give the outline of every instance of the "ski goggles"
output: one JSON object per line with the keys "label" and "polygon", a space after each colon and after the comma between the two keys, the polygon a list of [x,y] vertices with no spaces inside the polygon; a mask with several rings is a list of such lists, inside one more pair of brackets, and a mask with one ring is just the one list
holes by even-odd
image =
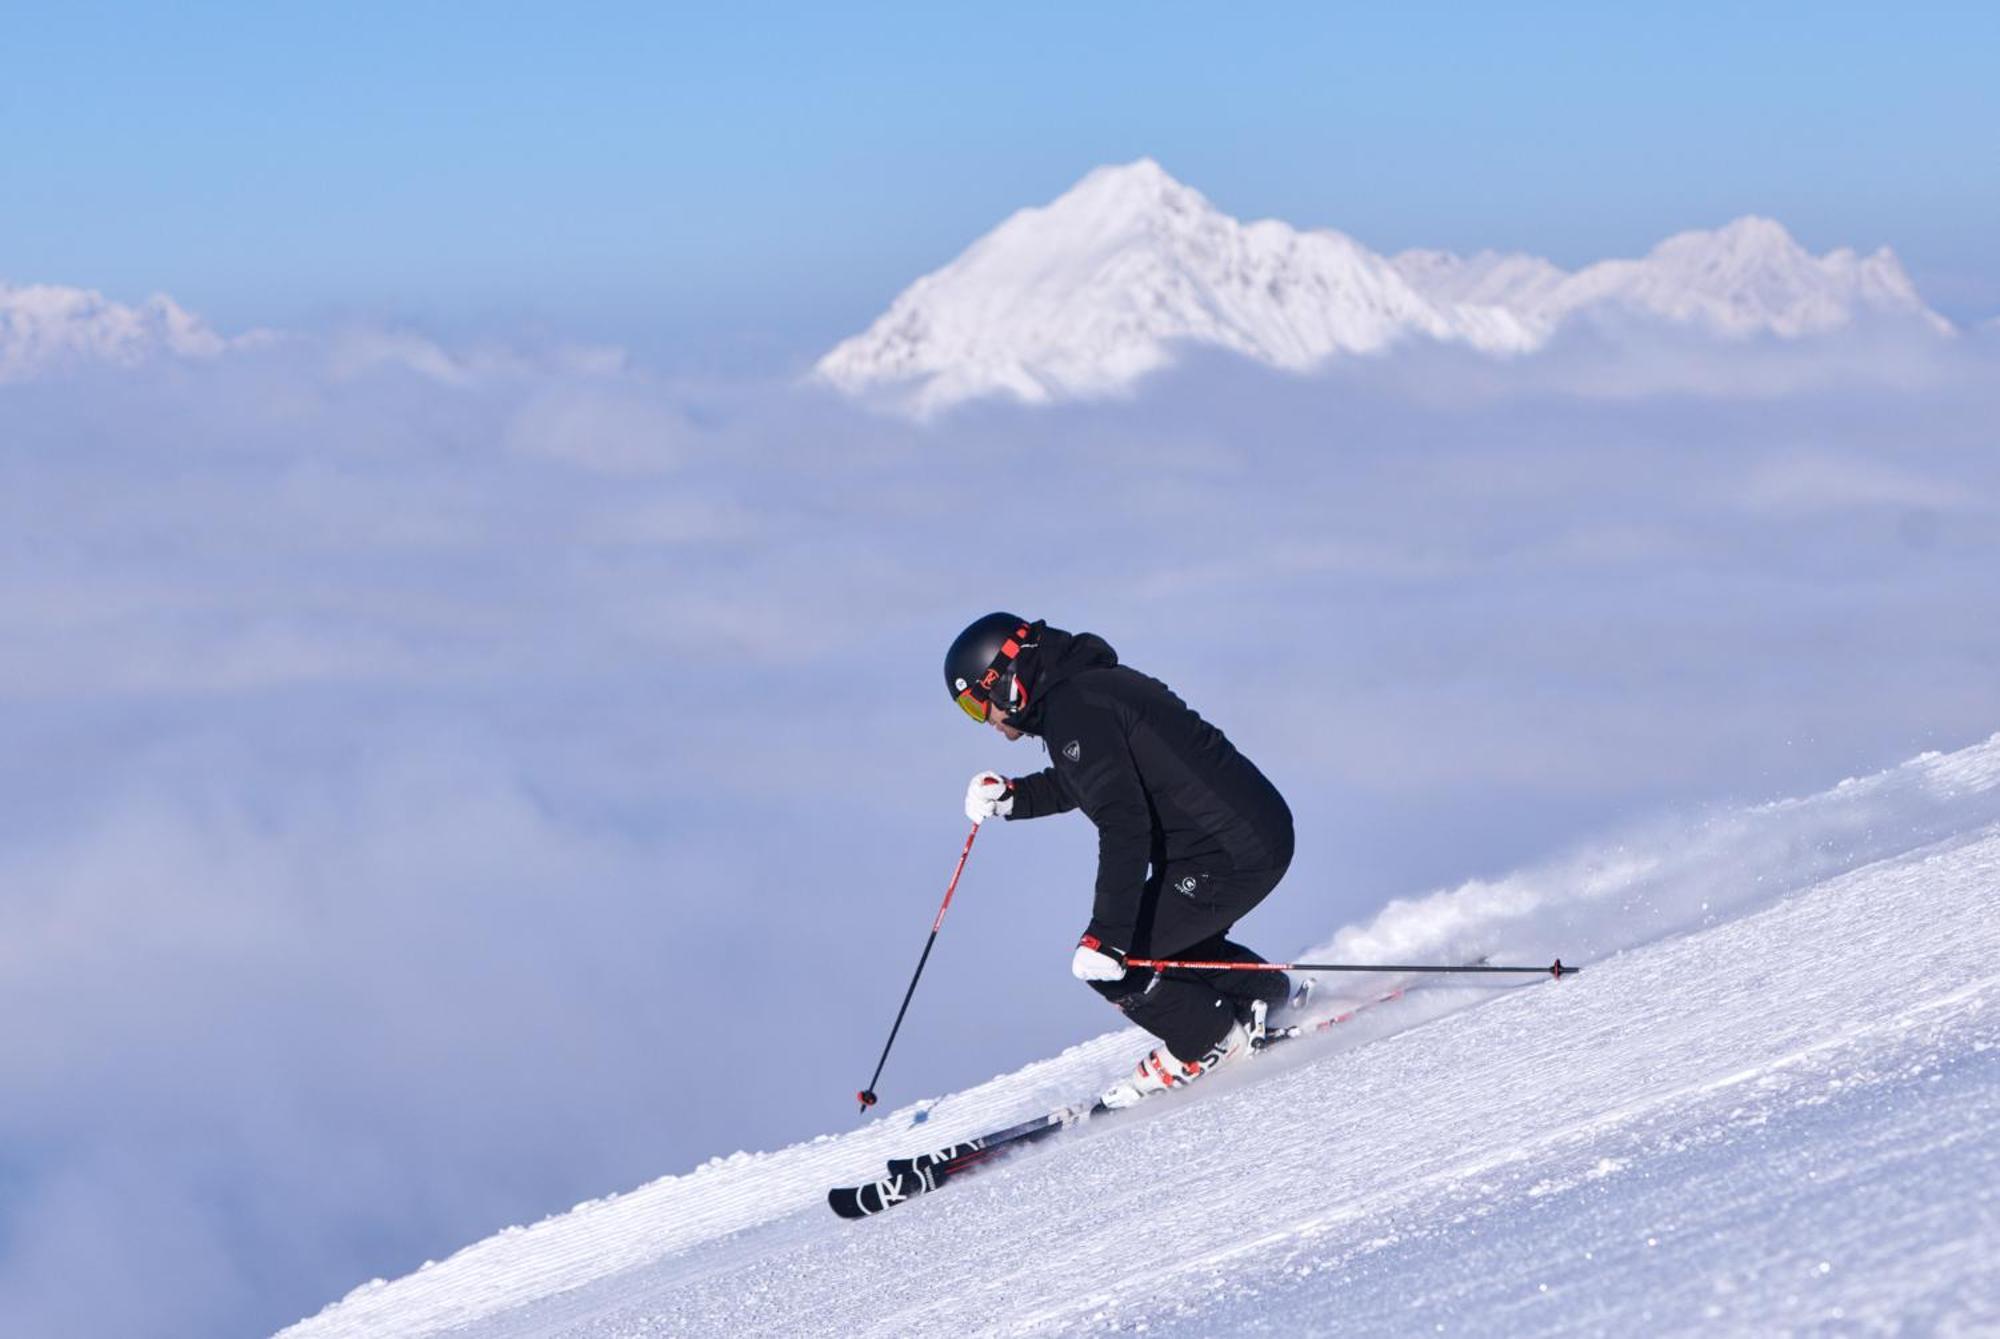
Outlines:
{"label": "ski goggles", "polygon": [[997,681],[997,671],[989,669],[983,677],[981,683],[969,686],[958,694],[955,700],[962,711],[975,722],[986,723],[990,718],[992,709],[991,688]]}

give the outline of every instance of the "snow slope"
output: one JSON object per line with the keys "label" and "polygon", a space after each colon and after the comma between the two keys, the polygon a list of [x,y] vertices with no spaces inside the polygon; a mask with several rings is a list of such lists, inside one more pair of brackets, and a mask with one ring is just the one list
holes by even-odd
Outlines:
{"label": "snow slope", "polygon": [[911,1153],[1091,1092],[1135,1053],[1137,1034],[1109,1034],[1011,1076],[774,1154],[739,1155],[489,1240],[394,1284],[374,1283],[285,1334],[295,1339],[449,1333],[496,1336],[1040,1333],[1666,1333],[1780,1328],[1992,1332],[2000,1313],[2000,737],[1810,796],[1625,835],[1539,869],[1402,904],[1335,938],[1327,951],[1589,959],[1581,978],[1519,986],[1412,985],[1409,994],[1325,1035],[1210,1080],[1210,1089],[1105,1121],[871,1221],[843,1224],[823,1208],[825,1186],[876,1176],[883,1157]]}
{"label": "snow slope", "polygon": [[1303,371],[1336,356],[1378,353],[1408,339],[1456,343],[1499,355],[1541,348],[1562,324],[1582,316],[1649,320],[1725,337],[1822,334],[1870,318],[1904,319],[1943,333],[1951,327],[1927,308],[1887,248],[1865,259],[1843,249],[1815,259],[1774,222],[1750,216],[1714,232],[1689,232],[1670,238],[1641,260],[1605,261],[1570,275],[1542,258],[1486,252],[1469,259],[1438,251],[1407,251],[1390,261],[1331,229],[1300,230],[1278,220],[1239,223],[1147,158],[1128,165],[1098,168],[1048,206],[1019,211],[944,267],[915,281],[868,329],[836,346],[817,363],[815,376],[837,389],[923,415],[988,395],[1041,403],[1118,393],[1171,361],[1180,344],[1222,348],[1277,368]]}

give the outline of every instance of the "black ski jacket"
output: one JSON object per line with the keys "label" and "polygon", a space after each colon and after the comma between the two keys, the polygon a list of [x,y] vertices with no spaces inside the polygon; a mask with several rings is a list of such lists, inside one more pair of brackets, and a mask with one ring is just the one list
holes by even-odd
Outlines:
{"label": "black ski jacket", "polygon": [[1121,952],[1132,945],[1151,864],[1156,875],[1171,865],[1186,865],[1224,880],[1232,872],[1282,872],[1294,850],[1292,816],[1281,795],[1255,766],[1163,683],[1119,664],[1113,648],[1094,634],[1045,629],[1022,674],[1030,701],[1009,723],[1045,741],[1053,766],[1013,781],[1010,819],[1021,820],[1081,808],[1099,830],[1099,862],[1092,919],[1086,932]]}

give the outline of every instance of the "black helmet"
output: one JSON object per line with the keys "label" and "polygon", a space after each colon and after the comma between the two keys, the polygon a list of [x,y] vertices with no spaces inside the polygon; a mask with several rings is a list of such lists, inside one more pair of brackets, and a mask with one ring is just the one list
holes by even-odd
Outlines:
{"label": "black helmet", "polygon": [[997,703],[1004,710],[1015,711],[1026,705],[1026,691],[1018,675],[1020,655],[1037,644],[1044,625],[1039,621],[1031,623],[1010,613],[996,612],[974,621],[953,641],[944,661],[944,674],[948,690],[965,714],[977,721],[987,721],[992,706]]}

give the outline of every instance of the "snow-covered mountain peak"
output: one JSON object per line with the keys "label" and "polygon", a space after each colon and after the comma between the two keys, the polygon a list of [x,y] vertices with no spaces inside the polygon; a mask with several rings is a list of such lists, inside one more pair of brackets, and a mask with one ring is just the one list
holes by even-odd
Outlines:
{"label": "snow-covered mountain peak", "polygon": [[1780,223],[1762,217],[1745,216],[1713,231],[1693,230],[1674,235],[1659,243],[1642,262],[1686,284],[1722,288],[1761,284],[1794,288],[1810,286],[1819,264]]}
{"label": "snow-covered mountain peak", "polygon": [[1197,191],[1176,180],[1151,158],[1142,158],[1131,163],[1096,168],[1041,212],[1069,219],[1091,218],[1140,224],[1179,217],[1185,219],[1213,210],[1209,202]]}
{"label": "snow-covered mountain peak", "polygon": [[1198,192],[1177,181],[1150,158],[1096,169],[1048,205],[1019,210],[935,277],[954,274],[960,288],[1016,286],[1058,276],[1067,282],[1082,278],[1111,254],[1132,249],[1170,252],[1232,222]]}
{"label": "snow-covered mountain peak", "polygon": [[1690,231],[1671,237],[1654,249],[1658,254],[1686,245],[1702,245],[1737,256],[1752,256],[1762,253],[1777,253],[1806,257],[1805,253],[1785,227],[1776,220],[1757,215],[1744,215],[1710,232]]}
{"label": "snow-covered mountain peak", "polygon": [[1114,393],[1172,360],[1175,344],[1220,346],[1274,366],[1301,370],[1337,353],[1374,352],[1413,334],[1467,340],[1488,348],[1519,347],[1527,333],[1504,314],[1446,312],[1420,296],[1389,263],[1343,235],[1327,230],[1303,232],[1277,220],[1240,224],[1147,158],[1094,171],[1049,205],[1017,212],[954,261],[911,285],[867,331],[835,347],[816,367],[818,378],[853,395],[887,391],[900,406],[921,413],[980,396],[1001,394],[1032,402]]}
{"label": "snow-covered mountain peak", "polygon": [[1775,219],[1747,215],[1715,230],[1677,233],[1640,259],[1604,261],[1572,274],[1537,256],[1483,251],[1467,259],[1443,251],[1406,251],[1389,261],[1333,229],[1300,230],[1280,220],[1240,223],[1149,158],[1094,170],[1049,204],[1013,214],[951,263],[912,284],[871,327],[828,352],[814,372],[826,385],[921,415],[995,394],[1034,403],[1119,394],[1190,345],[1223,348],[1274,367],[1303,371],[1337,356],[1380,352],[1412,338],[1463,343],[1492,354],[1539,349],[1561,325],[1584,314],[1605,329],[1637,319],[1728,337],[1767,334],[1788,338],[1840,329],[1863,319],[1889,318],[1949,333],[1950,326],[1925,307],[1896,258],[1885,248],[1864,259],[1845,249],[1815,258]]}
{"label": "snow-covered mountain peak", "polygon": [[1609,308],[1734,337],[1766,332],[1789,338],[1845,328],[1864,318],[1910,320],[1947,334],[1951,326],[1926,308],[1893,253],[1884,247],[1865,260],[1844,247],[1817,258],[1803,248],[1779,222],[1757,216],[1745,216],[1713,231],[1686,231],[1662,241],[1641,261],[1606,261],[1581,271],[1551,293],[1541,315],[1556,322],[1584,308]]}

